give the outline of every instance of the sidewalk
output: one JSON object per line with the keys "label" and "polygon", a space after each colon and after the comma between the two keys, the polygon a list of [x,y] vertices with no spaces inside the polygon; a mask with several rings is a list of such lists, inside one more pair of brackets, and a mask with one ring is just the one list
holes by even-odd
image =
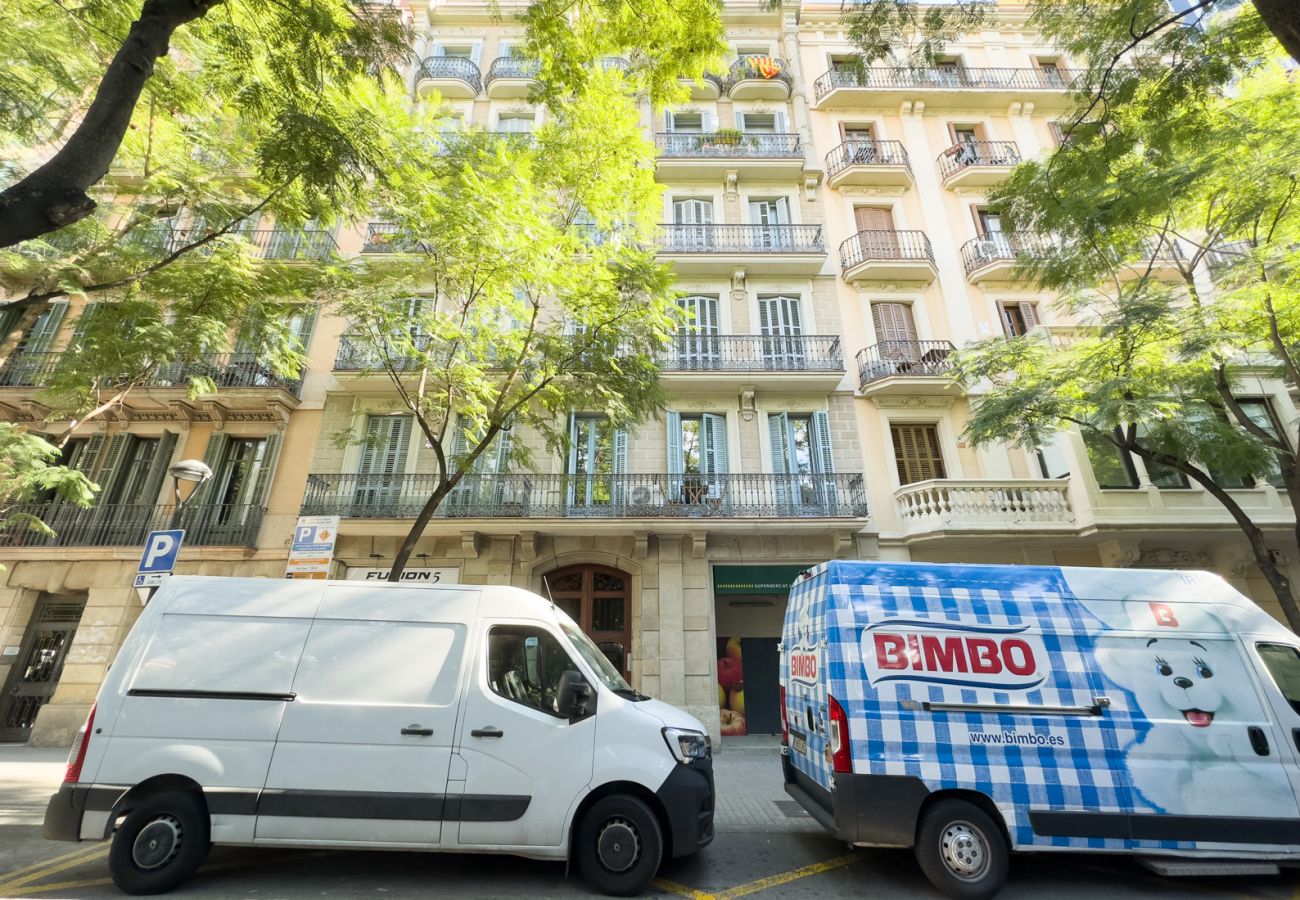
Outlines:
{"label": "sidewalk", "polygon": [[[822,832],[821,828],[784,793],[779,755],[779,739],[775,737],[725,738],[725,745],[714,758],[715,779],[718,797],[715,824],[719,832]],[[0,744],[0,825],[41,825],[49,796],[56,791],[65,769],[68,752],[66,748],[39,748],[21,744]]]}

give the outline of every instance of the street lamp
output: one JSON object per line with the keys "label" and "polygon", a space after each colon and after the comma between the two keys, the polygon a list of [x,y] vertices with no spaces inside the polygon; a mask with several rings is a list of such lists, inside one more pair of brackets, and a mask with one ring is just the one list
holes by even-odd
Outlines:
{"label": "street lamp", "polygon": [[[210,467],[202,461],[190,459],[180,461],[171,466],[168,470],[173,479],[175,504],[170,525],[171,530],[180,529],[181,517],[185,502],[192,498],[200,486],[212,477],[213,473]],[[181,488],[181,481],[193,484],[186,496],[182,499]]]}

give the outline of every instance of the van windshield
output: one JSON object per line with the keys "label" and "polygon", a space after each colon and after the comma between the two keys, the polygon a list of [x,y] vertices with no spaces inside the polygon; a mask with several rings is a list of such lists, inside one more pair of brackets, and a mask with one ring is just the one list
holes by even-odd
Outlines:
{"label": "van windshield", "polygon": [[629,699],[649,699],[630,688],[618,670],[581,629],[561,617],[558,623],[578,653],[594,671],[598,679],[611,691]]}

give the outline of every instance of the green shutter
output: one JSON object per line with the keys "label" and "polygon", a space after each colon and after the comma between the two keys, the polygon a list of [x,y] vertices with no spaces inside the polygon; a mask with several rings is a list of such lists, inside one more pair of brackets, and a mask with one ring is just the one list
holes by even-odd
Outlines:
{"label": "green shutter", "polygon": [[304,355],[308,353],[319,314],[319,305],[312,304],[302,307],[295,331],[295,336],[299,344],[299,349]]}
{"label": "green shutter", "polygon": [[812,414],[811,421],[815,457],[818,462],[820,473],[829,474],[834,473],[834,465],[828,411],[817,411]]}
{"label": "green shutter", "polygon": [[[159,495],[161,491],[177,445],[178,435],[174,432],[164,431],[159,440],[152,460],[139,496],[139,502],[148,505],[155,505],[159,503]],[[170,495],[160,502],[170,505],[174,500],[174,496]]]}
{"label": "green shutter", "polygon": [[282,437],[278,431],[267,435],[265,439],[265,447],[261,465],[256,473],[253,488],[247,496],[249,506],[255,508],[265,507],[270,484],[278,458],[278,453]]}
{"label": "green shutter", "polygon": [[81,341],[99,306],[99,302],[92,301],[86,303],[76,321],[70,342],[69,349],[77,349],[80,345]]}
{"label": "green shutter", "polygon": [[704,471],[713,475],[728,473],[728,462],[726,432],[726,416],[713,414],[702,414],[702,438],[704,442]]}
{"label": "green shutter", "polygon": [[682,422],[680,413],[673,411],[666,412],[667,432],[668,474],[673,475],[682,475],[684,471],[684,455],[682,443]]}
{"label": "green shutter", "polygon": [[103,462],[95,474],[94,479],[101,489],[99,496],[102,502],[112,494],[117,478],[118,470],[127,455],[127,450],[132,440],[132,435],[125,433],[118,433],[111,437]]}
{"label": "green shutter", "polygon": [[213,432],[209,439],[203,461],[209,467],[213,474],[203,486],[191,496],[192,501],[205,505],[210,504],[212,500],[211,496],[215,489],[215,485],[222,480],[222,474],[220,470],[227,455],[227,450],[229,443],[229,437],[223,432]]}
{"label": "green shutter", "polygon": [[771,466],[774,475],[773,496],[778,505],[789,504],[792,498],[790,477],[793,468],[791,462],[790,453],[789,420],[786,412],[768,415]]}
{"label": "green shutter", "polygon": [[68,304],[66,300],[55,300],[44,310],[24,335],[17,350],[27,353],[39,353],[48,351],[54,342],[65,314]]}

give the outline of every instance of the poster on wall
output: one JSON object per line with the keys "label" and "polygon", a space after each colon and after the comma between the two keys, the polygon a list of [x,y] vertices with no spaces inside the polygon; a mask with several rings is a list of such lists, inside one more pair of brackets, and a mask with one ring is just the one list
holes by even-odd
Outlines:
{"label": "poster on wall", "polygon": [[748,733],[745,716],[745,700],[741,637],[717,638],[718,697],[719,701],[722,736],[743,736]]}

